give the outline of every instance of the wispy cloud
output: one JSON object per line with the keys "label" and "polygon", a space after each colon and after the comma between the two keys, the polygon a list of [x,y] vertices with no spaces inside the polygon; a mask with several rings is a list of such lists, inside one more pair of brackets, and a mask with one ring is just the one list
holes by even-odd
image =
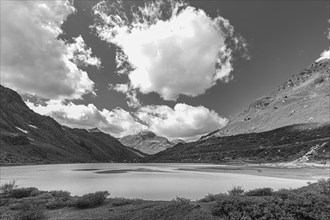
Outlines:
{"label": "wispy cloud", "polygon": [[67,55],[73,62],[79,66],[95,66],[100,69],[101,62],[100,58],[94,57],[92,56],[92,52],[91,48],[87,48],[87,47],[81,35],[73,39],[74,43],[69,44],[68,47],[68,55]]}
{"label": "wispy cloud", "polygon": [[115,85],[109,84],[109,89],[117,91],[117,92],[125,94],[127,99],[128,99],[127,103],[129,107],[133,108],[137,108],[142,106],[140,101],[137,97],[137,93],[135,89],[133,89],[127,84],[117,84]]}

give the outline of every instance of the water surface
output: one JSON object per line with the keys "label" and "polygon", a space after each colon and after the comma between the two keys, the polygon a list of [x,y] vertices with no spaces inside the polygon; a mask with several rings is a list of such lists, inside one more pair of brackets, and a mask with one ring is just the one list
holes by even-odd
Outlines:
{"label": "water surface", "polygon": [[[193,200],[202,198],[209,193],[213,193],[226,192],[234,186],[241,186],[247,190],[262,187],[272,187],[273,189],[286,188],[296,188],[306,185],[307,180],[301,179],[296,179],[280,178],[240,173],[231,173],[227,171],[230,167],[223,165],[197,164],[133,164],[111,163],[96,163],[92,164],[66,164],[1,167],[1,183],[7,182],[15,179],[20,187],[36,187],[42,190],[65,190],[71,192],[72,195],[81,195],[92,192],[103,190],[109,191],[112,197],[118,197],[135,198],[155,200],[169,200],[173,199],[177,196],[188,198]],[[233,171],[241,168],[233,168]],[[227,172],[221,172],[222,168]]]}

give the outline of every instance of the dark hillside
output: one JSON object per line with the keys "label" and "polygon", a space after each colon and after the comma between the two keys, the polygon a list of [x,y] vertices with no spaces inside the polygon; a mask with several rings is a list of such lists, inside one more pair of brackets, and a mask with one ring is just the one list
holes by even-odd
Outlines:
{"label": "dark hillside", "polygon": [[257,163],[266,162],[292,161],[296,160],[300,162],[309,161],[316,161],[324,163],[330,159],[329,147],[330,135],[330,59],[325,59],[318,62],[313,63],[310,67],[292,76],[289,80],[279,87],[271,94],[261,98],[251,103],[245,111],[232,118],[226,126],[203,137],[198,141],[177,146],[144,159],[145,162],[202,162],[211,163],[234,162],[253,162]]}
{"label": "dark hillside", "polygon": [[201,138],[203,139],[213,137],[234,135],[243,133],[260,132],[267,131],[282,127],[296,124],[315,123],[325,123],[330,122],[330,59],[326,59],[314,63],[309,67],[299,73],[295,74],[282,85],[277,88],[274,92],[251,103],[246,110],[233,117],[226,126]]}
{"label": "dark hillside", "polygon": [[0,106],[0,123],[1,149],[0,160],[1,164],[34,163],[65,163],[88,162],[118,162],[131,161],[140,157],[140,154],[126,147],[113,137],[107,134],[100,132],[90,132],[84,129],[72,129],[62,126],[50,117],[40,115],[28,108],[19,95],[14,91],[0,85]]}
{"label": "dark hillside", "polygon": [[[304,124],[288,126],[270,131],[257,133],[242,134],[238,135],[212,138],[182,145],[179,145],[144,159],[144,162],[188,162],[211,163],[238,162],[251,162],[255,163],[293,161],[307,155],[307,161],[318,161],[325,162],[330,159],[330,123],[325,124]],[[309,150],[313,152],[308,154]]]}

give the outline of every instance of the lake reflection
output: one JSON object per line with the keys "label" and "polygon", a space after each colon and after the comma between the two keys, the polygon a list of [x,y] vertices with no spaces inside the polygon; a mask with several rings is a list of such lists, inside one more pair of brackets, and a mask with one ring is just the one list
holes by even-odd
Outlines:
{"label": "lake reflection", "polygon": [[199,168],[210,167],[227,167],[223,165],[183,164],[131,164],[109,163],[97,163],[95,164],[65,164],[1,167],[1,183],[7,182],[15,179],[20,187],[36,187],[42,190],[65,190],[71,192],[72,195],[81,195],[87,193],[104,190],[110,191],[111,197],[118,197],[135,198],[155,200],[169,200],[173,199],[177,196],[188,198],[194,200],[199,199],[210,193],[226,192],[234,186],[242,186],[245,190],[261,187],[271,187],[275,189],[284,188],[295,188],[306,185],[307,180],[302,180],[279,178],[223,172],[216,169],[212,172],[205,172]]}

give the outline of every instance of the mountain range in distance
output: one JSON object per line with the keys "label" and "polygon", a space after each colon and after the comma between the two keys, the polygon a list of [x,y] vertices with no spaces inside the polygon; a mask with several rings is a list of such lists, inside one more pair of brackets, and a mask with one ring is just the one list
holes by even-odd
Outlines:
{"label": "mountain range in distance", "polygon": [[171,141],[169,141],[166,137],[158,136],[154,133],[150,131],[142,131],[134,135],[128,135],[121,138],[118,140],[124,145],[140,151],[147,154],[155,154],[161,151],[165,150],[174,146],[177,144],[182,144],[186,143],[184,141],[180,139],[176,139]]}

